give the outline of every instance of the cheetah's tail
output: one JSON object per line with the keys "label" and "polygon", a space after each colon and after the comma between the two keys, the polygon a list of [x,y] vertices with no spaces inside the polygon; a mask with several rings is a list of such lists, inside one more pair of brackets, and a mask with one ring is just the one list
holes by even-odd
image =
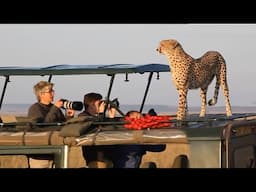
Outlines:
{"label": "cheetah's tail", "polygon": [[218,62],[220,66],[219,71],[217,71],[216,75],[215,73],[216,78],[216,82],[214,94],[213,98],[208,101],[208,105],[211,106],[216,104],[218,99],[219,90],[220,88],[220,84],[221,80],[224,81],[226,81],[226,74],[222,75],[221,72],[222,71],[226,71],[225,61],[221,54],[218,53]]}
{"label": "cheetah's tail", "polygon": [[215,105],[217,102],[217,100],[213,98],[208,101],[208,105],[211,106]]}
{"label": "cheetah's tail", "polygon": [[216,83],[215,87],[214,94],[213,98],[208,101],[208,105],[211,106],[215,105],[217,103],[219,91],[220,85],[220,80],[218,79],[221,79],[216,76]]}

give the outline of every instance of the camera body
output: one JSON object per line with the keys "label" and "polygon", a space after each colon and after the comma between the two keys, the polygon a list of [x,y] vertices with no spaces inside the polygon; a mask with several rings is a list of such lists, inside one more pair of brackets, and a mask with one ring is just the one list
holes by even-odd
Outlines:
{"label": "camera body", "polygon": [[80,111],[83,109],[83,103],[79,101],[70,101],[65,99],[61,99],[62,103],[63,101],[63,106],[62,108],[66,109],[70,109]]}
{"label": "camera body", "polygon": [[110,107],[115,107],[119,108],[119,102],[117,98],[116,98],[111,101],[110,102]]}
{"label": "camera body", "polygon": [[111,100],[107,101],[108,100],[103,100],[99,103],[101,104],[103,102],[107,104],[109,104],[107,105],[111,108],[119,108],[119,102],[117,98],[113,99],[111,102]]}

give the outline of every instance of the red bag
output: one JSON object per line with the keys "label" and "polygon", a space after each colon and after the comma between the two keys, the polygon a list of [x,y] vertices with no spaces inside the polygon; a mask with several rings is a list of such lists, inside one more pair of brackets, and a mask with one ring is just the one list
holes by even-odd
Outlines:
{"label": "red bag", "polygon": [[128,129],[133,129],[138,130],[150,128],[161,128],[170,127],[172,123],[169,121],[173,119],[172,118],[171,116],[152,116],[148,114],[146,114],[146,115],[138,119],[132,118],[127,116],[126,118],[125,116],[125,121],[129,122],[123,126]]}

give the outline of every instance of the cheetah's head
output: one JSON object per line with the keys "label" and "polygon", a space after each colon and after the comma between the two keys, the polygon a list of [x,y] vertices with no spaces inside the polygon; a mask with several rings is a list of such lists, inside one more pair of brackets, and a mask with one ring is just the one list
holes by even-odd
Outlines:
{"label": "cheetah's head", "polygon": [[161,54],[165,54],[166,51],[171,51],[175,49],[176,47],[180,46],[179,42],[173,39],[168,39],[170,40],[161,40],[159,46],[159,47],[155,50]]}

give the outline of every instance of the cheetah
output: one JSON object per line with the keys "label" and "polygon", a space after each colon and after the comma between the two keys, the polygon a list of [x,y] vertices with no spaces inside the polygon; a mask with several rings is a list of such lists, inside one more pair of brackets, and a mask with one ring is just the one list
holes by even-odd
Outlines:
{"label": "cheetah", "polygon": [[216,82],[214,94],[214,97],[208,101],[209,106],[217,104],[219,89],[220,85],[222,87],[225,98],[226,110],[226,116],[232,116],[232,113],[229,98],[229,91],[227,82],[226,71],[226,64],[224,59],[220,53],[216,51],[209,51],[199,58],[195,59],[185,52],[179,42],[173,39],[167,40],[161,40],[158,49],[157,47],[157,52],[166,56],[170,65],[171,72],[172,76],[172,80],[176,87],[177,91],[179,95],[179,100],[177,114],[177,120],[185,120],[187,113],[187,94],[189,89],[196,89],[200,88],[201,106],[200,117],[204,117],[206,113],[206,96],[208,87],[216,75]]}

